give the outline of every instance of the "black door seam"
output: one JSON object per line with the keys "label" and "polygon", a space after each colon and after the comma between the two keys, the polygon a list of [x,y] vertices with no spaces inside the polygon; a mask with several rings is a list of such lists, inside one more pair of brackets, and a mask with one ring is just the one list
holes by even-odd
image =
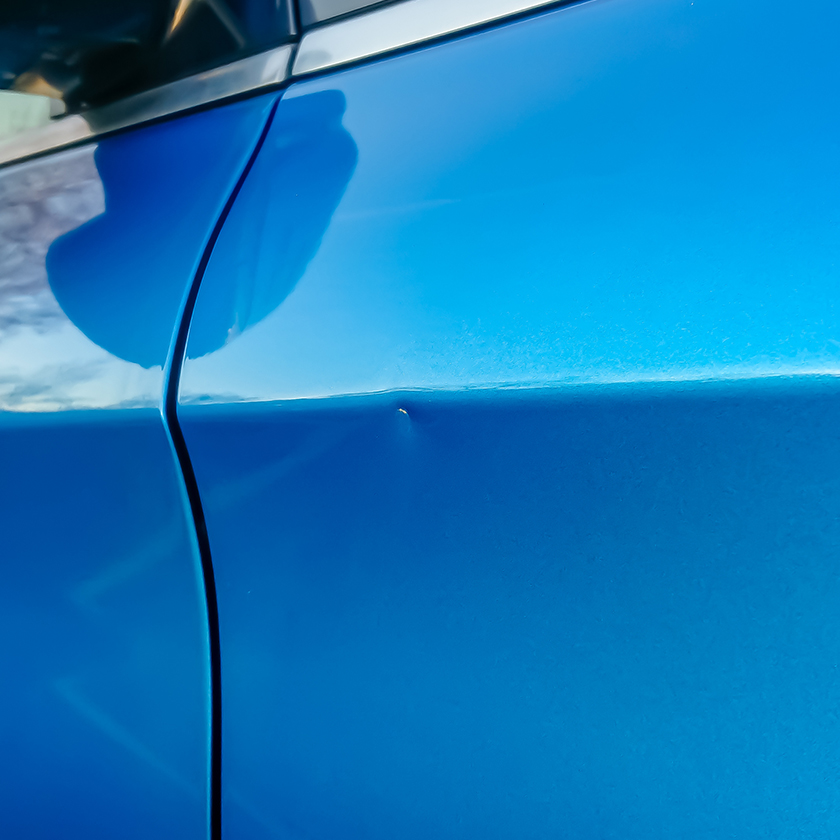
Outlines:
{"label": "black door seam", "polygon": [[280,101],[279,96],[272,108],[252,152],[224,206],[205,246],[195,274],[188,291],[175,338],[163,399],[163,420],[167,427],[183,478],[194,526],[200,559],[207,611],[210,664],[211,703],[210,740],[210,840],[222,840],[221,810],[222,795],[221,786],[222,732],[221,661],[218,604],[210,545],[202,502],[195,474],[177,414],[178,392],[190,325],[200,285],[217,240],[235,201],[264,143]]}

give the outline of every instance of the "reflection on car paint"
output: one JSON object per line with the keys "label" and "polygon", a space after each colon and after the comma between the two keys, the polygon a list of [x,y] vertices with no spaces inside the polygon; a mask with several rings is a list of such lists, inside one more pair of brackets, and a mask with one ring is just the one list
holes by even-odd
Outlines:
{"label": "reflection on car paint", "polygon": [[213,265],[220,263],[233,273],[222,281],[214,275],[201,281],[201,315],[192,324],[186,354],[193,359],[222,348],[272,313],[294,289],[317,249],[356,166],[358,149],[341,122],[346,103],[341,91],[327,90],[285,101],[276,115],[257,162],[260,173],[271,171],[269,179],[258,175],[247,180],[214,250]]}
{"label": "reflection on car paint", "polygon": [[277,97],[269,95],[193,115],[189,120],[173,120],[140,132],[128,132],[100,143],[94,158],[103,184],[106,212],[54,242],[46,259],[51,287],[64,312],[91,340],[115,356],[151,370],[164,367],[184,294],[192,279],[209,236],[252,151]]}
{"label": "reflection on car paint", "polygon": [[0,790],[0,833],[3,837],[170,838],[202,840],[208,835],[210,676],[206,606],[192,520],[160,411],[165,363],[183,297],[216,221],[259,137],[275,99],[273,95],[144,129],[0,171],[0,529],[3,535],[0,571]]}
{"label": "reflection on car paint", "polygon": [[192,121],[177,121],[0,170],[0,189],[4,205],[0,220],[0,243],[4,258],[0,273],[0,411],[48,411],[87,408],[157,406],[163,390],[163,369],[182,300],[207,237],[265,121],[274,97],[270,96],[193,117]]}
{"label": "reflection on car paint", "polygon": [[96,146],[87,146],[0,171],[0,198],[3,205],[0,221],[0,411],[47,411],[127,405],[155,405],[159,401],[162,385],[162,370],[146,370],[117,358],[90,340],[69,320],[58,303],[47,279],[46,256],[55,239],[105,212],[105,195],[94,160]]}
{"label": "reflection on car paint", "polygon": [[[185,365],[178,413],[201,493],[219,594],[223,697],[223,809],[230,837],[501,838],[671,838],[829,836],[838,822],[840,605],[840,443],[838,419],[840,204],[838,6],[825,1],[794,9],[779,0],[597,0],[291,87],[208,264],[191,324],[195,336],[225,324],[254,294],[276,308],[213,352],[210,340]],[[296,204],[281,149],[285,109],[324,92],[344,96],[342,126],[358,150],[357,164],[311,260],[301,260],[276,226]],[[316,231],[332,194],[298,203]]]}
{"label": "reflection on car paint", "polygon": [[[840,133],[840,111],[826,106],[840,81],[833,42],[825,39],[839,11],[822,3],[794,16],[779,3],[779,24],[767,4],[638,0],[597,0],[392,60],[293,86],[282,100],[265,148],[283,142],[284,111],[299,98],[337,90],[347,99],[342,125],[358,148],[358,164],[313,258],[291,294],[264,320],[212,355],[186,361],[181,382],[181,401],[271,400],[418,388],[456,388],[735,378],[840,372],[840,313],[835,294],[840,268],[840,163],[835,140]],[[259,226],[290,212],[276,153],[259,157],[207,269],[195,311],[195,332],[218,320],[217,307],[257,282],[267,298],[287,281],[277,268],[294,255],[279,232]],[[248,225],[266,239],[259,263],[244,255]],[[245,265],[257,280],[240,276]]]}

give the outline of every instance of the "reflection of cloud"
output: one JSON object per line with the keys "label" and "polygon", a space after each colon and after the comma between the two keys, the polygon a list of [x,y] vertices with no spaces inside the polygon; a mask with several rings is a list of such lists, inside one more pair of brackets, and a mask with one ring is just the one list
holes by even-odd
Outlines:
{"label": "reflection of cloud", "polygon": [[95,146],[91,145],[0,170],[0,411],[51,411],[81,408],[152,406],[159,402],[162,379],[162,369],[146,370],[116,358],[84,336],[69,320],[59,305],[48,282],[46,255],[55,240],[105,212],[104,189],[94,160]]}
{"label": "reflection of cloud", "polygon": [[94,161],[95,146],[86,146],[76,150],[7,169],[0,176],[0,342],[15,328],[25,325],[37,331],[47,331],[53,322],[64,317],[48,285],[45,261],[47,250],[56,238],[104,212],[104,192]]}
{"label": "reflection of cloud", "polygon": [[33,324],[24,322],[5,333],[0,341],[0,411],[52,411],[89,408],[156,406],[159,402],[162,384],[161,369],[146,370],[137,365],[114,358],[91,342],[66,320],[59,309],[55,318],[48,322],[42,319]]}
{"label": "reflection of cloud", "polygon": [[51,382],[57,379],[61,380],[65,386],[77,384],[96,377],[95,372],[76,368],[69,368],[59,365],[54,365],[46,369],[52,374],[48,379],[34,379],[24,376],[4,373],[0,373],[0,392],[5,408],[13,408],[30,403],[43,403],[49,405],[53,403],[52,386]]}
{"label": "reflection of cloud", "polygon": [[[52,411],[79,408],[105,408],[118,402],[120,408],[149,407],[156,406],[158,401],[157,386],[158,377],[145,377],[150,380],[144,394],[130,395],[131,388],[120,389],[118,379],[123,378],[120,371],[108,371],[108,360],[81,365],[49,365],[39,368],[36,376],[27,371],[10,372],[0,369],[0,410],[15,411]],[[114,399],[121,390],[129,390],[128,397]],[[102,388],[107,383],[113,387]]]}

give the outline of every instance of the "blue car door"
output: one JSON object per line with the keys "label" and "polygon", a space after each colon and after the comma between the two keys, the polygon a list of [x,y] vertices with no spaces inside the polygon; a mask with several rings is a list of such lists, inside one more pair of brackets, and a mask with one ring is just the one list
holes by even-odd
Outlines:
{"label": "blue car door", "polygon": [[223,826],[229,838],[828,837],[838,829],[840,456],[838,371],[840,204],[838,9],[827,1],[796,8],[773,0],[591,0],[290,84],[203,272],[187,341],[177,412],[197,482],[216,584],[221,648]]}
{"label": "blue car door", "polygon": [[6,838],[207,838],[211,806],[211,634],[200,553],[176,442],[170,438],[162,411],[170,357],[185,296],[215,226],[260,137],[275,97],[271,95],[113,136],[0,169],[0,528],[3,534],[0,573],[0,835]]}

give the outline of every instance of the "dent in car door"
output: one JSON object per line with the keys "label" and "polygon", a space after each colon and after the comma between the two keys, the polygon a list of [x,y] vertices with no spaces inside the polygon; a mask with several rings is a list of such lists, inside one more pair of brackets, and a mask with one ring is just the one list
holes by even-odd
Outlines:
{"label": "dent in car door", "polygon": [[[776,2],[597,0],[291,87],[218,241],[198,296],[178,408],[205,506],[219,594],[224,710],[225,825],[228,836],[503,837],[686,837],[830,834],[840,818],[838,728],[840,454],[836,291],[840,261],[838,111],[831,107],[840,74],[834,4],[817,3],[805,10]],[[231,324],[226,345],[209,339]],[[304,245],[288,226],[309,231]]]}

